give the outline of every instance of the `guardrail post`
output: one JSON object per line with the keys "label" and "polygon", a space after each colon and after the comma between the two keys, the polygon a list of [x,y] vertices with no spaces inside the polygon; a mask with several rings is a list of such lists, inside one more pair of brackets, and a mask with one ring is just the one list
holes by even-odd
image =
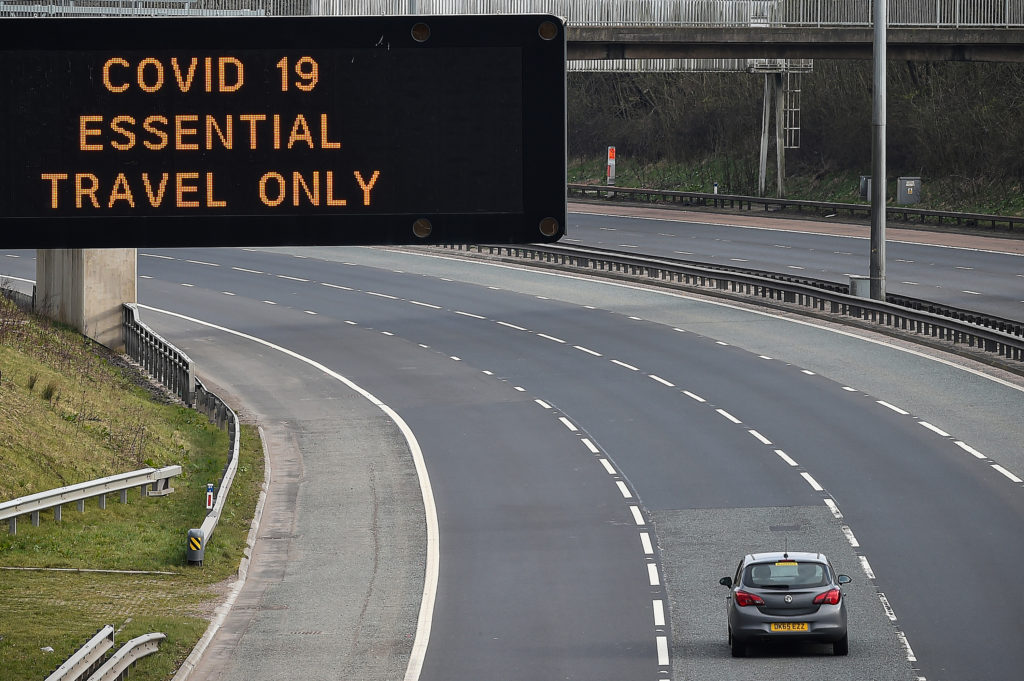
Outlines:
{"label": "guardrail post", "polygon": [[8,522],[9,528],[9,535],[16,535],[17,529],[17,517],[11,517]]}
{"label": "guardrail post", "polygon": [[120,502],[123,504],[127,504],[128,500],[127,496],[128,492],[127,489],[122,489],[120,492]]}
{"label": "guardrail post", "polygon": [[55,522],[60,523],[62,519],[62,505],[58,504],[58,505],[54,506],[54,518]]}
{"label": "guardrail post", "polygon": [[99,509],[106,509],[106,494],[104,493],[99,495],[98,496]]}
{"label": "guardrail post", "polygon": [[39,518],[39,511],[33,511],[30,515],[32,525],[38,527],[40,523]]}
{"label": "guardrail post", "polygon": [[80,512],[84,513],[85,509],[85,499],[81,499],[77,501],[77,510]]}

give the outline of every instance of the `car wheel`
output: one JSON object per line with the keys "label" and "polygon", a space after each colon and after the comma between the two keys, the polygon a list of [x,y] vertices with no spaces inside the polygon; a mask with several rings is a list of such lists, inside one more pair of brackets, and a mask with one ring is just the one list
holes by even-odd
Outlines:
{"label": "car wheel", "polygon": [[844,635],[841,639],[833,643],[833,654],[837,656],[846,656],[848,653],[848,635]]}
{"label": "car wheel", "polygon": [[746,649],[747,647],[745,643],[734,638],[730,634],[731,653],[733,657],[741,658],[746,656]]}

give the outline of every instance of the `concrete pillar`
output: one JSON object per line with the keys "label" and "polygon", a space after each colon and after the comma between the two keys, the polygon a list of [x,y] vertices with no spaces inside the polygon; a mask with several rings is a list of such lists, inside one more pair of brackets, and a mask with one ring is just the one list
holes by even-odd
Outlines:
{"label": "concrete pillar", "polygon": [[35,305],[37,312],[73,327],[94,340],[116,351],[122,351],[124,344],[122,328],[122,303],[137,302],[137,249],[39,249],[37,253],[36,292]]}

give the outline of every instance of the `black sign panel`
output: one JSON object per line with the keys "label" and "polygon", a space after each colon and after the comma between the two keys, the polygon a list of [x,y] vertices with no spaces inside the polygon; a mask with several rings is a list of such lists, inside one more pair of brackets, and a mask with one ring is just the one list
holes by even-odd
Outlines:
{"label": "black sign panel", "polygon": [[0,246],[16,248],[425,243],[513,243],[555,241],[565,232],[565,30],[561,19],[546,15],[487,16],[26,19],[0,19]]}

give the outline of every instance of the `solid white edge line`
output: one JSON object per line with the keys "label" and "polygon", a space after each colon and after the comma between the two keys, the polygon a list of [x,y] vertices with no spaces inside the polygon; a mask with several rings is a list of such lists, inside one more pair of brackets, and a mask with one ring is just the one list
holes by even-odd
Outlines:
{"label": "solid white edge line", "polygon": [[309,365],[334,378],[362,396],[383,411],[396,425],[404,436],[414,461],[423,500],[427,534],[427,551],[424,578],[424,586],[418,618],[416,632],[404,681],[418,681],[429,641],[439,575],[439,531],[436,508],[429,476],[420,446],[412,430],[400,415],[373,395],[352,381],[316,361],[261,338],[194,318],[138,303],[139,308],[171,316],[237,336],[275,350]]}
{"label": "solid white edge line", "polygon": [[235,580],[224,602],[217,607],[213,617],[204,633],[186,659],[172,677],[172,681],[186,681],[194,670],[215,635],[219,631],[245,583],[251,559],[251,554],[258,534],[271,477],[271,463],[266,439],[262,425],[258,427],[264,458],[264,479],[247,536],[246,543]]}
{"label": "solid white edge line", "polygon": [[823,491],[824,488],[807,472],[801,472],[800,474],[810,485],[815,491]]}

